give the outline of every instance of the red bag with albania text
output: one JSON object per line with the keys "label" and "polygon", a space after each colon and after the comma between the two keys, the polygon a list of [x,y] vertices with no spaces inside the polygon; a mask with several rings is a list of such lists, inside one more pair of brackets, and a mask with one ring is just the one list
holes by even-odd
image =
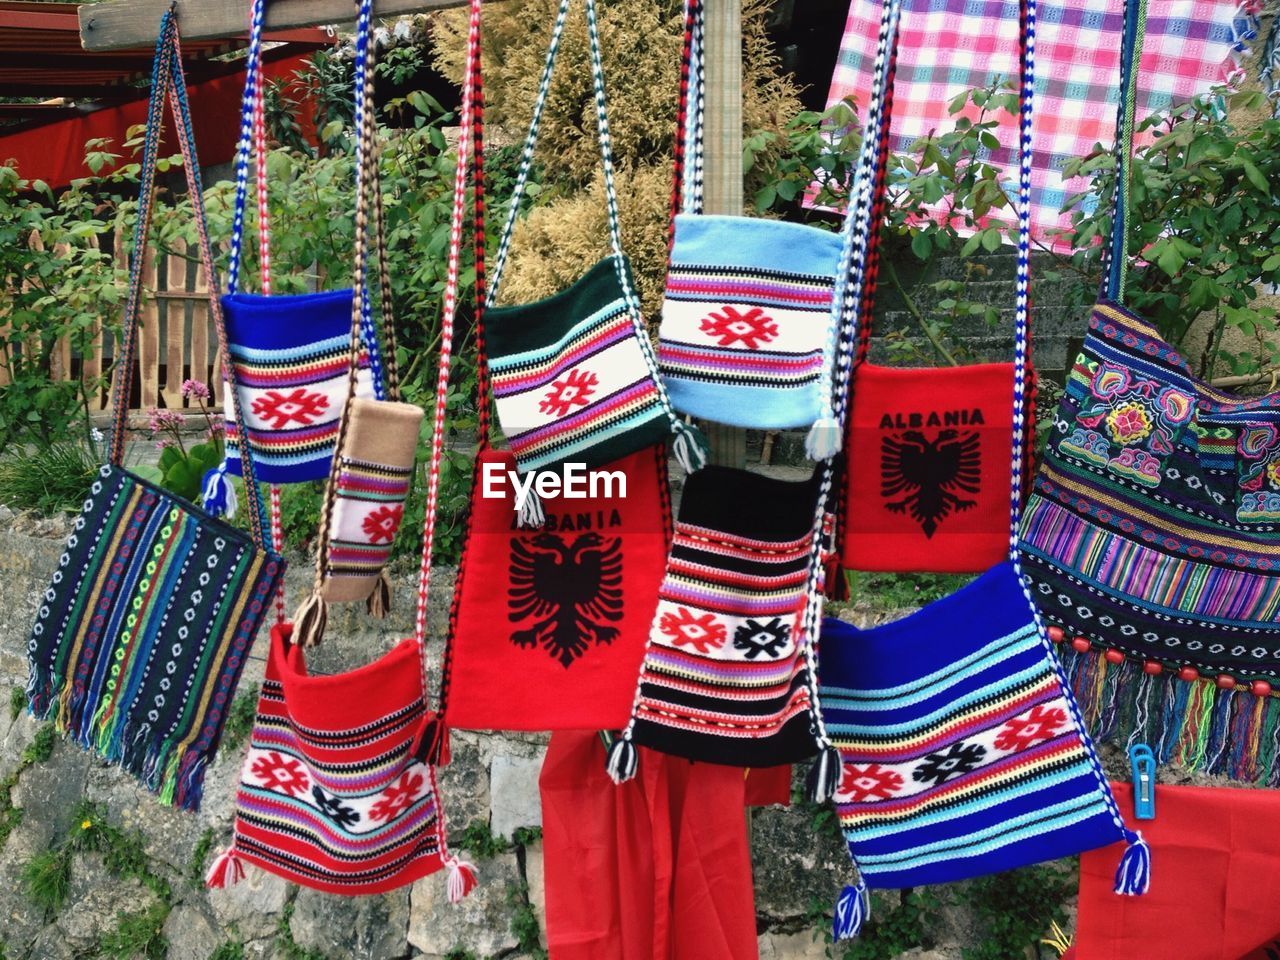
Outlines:
{"label": "red bag with albania text", "polygon": [[[545,527],[537,529],[518,528],[510,476],[518,469],[509,452],[484,449],[477,458],[468,531],[456,582],[440,710],[450,728],[519,730],[610,729],[626,723],[663,572],[668,544],[669,514],[665,447],[657,445],[600,468],[613,475],[614,488],[583,499],[544,495]],[[500,474],[502,496],[485,496],[486,476],[493,493]],[[610,495],[619,480],[625,479],[626,497]]]}
{"label": "red bag with albania text", "polygon": [[[1008,454],[1012,441],[1012,411],[1007,397],[1014,374],[1012,362],[929,368],[893,368],[868,362],[879,253],[879,229],[884,213],[887,154],[892,113],[893,70],[892,59],[881,117],[866,272],[859,315],[858,348],[851,380],[845,449],[849,451],[840,525],[841,561],[848,569],[899,572],[980,572],[1005,559],[1008,543]],[[1034,422],[1034,378],[1028,394],[1029,421]]]}
{"label": "red bag with albania text", "polygon": [[[482,99],[476,72],[471,154],[476,195],[474,250],[476,262],[475,309],[479,443],[463,552],[455,584],[438,710],[446,727],[514,730],[605,729],[626,723],[664,568],[670,533],[670,512],[665,445],[648,446],[598,468],[595,490],[583,479],[585,497],[543,494],[540,498],[546,522],[534,530],[519,525],[515,487],[518,468],[514,454],[489,447],[491,393],[483,309],[485,303]],[[447,763],[447,740],[441,738],[428,756]]]}

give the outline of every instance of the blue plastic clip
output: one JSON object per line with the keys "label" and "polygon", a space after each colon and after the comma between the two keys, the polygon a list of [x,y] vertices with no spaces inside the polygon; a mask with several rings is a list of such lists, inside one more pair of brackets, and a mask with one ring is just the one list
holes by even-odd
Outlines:
{"label": "blue plastic clip", "polygon": [[1155,785],[1156,763],[1152,749],[1146,744],[1138,743],[1130,747],[1128,751],[1132,766],[1133,797],[1135,818],[1139,820],[1155,820]]}

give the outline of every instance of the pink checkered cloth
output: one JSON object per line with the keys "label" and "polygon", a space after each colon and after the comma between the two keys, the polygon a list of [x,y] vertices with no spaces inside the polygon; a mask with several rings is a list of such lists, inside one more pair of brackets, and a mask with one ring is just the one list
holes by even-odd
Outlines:
{"label": "pink checkered cloth", "polygon": [[[1123,13],[1123,0],[1040,0],[1038,7],[1032,222],[1034,238],[1049,245],[1048,229],[1070,226],[1070,218],[1060,212],[1065,198],[1088,188],[1087,178],[1064,179],[1061,173],[1065,161],[1092,153],[1098,143],[1109,149],[1114,135]],[[1016,76],[1018,67],[1018,0],[904,0],[894,100],[893,149],[903,152],[927,132],[952,130],[956,118],[948,114],[948,103],[960,92]],[[1158,0],[1150,4],[1137,90],[1139,118],[1186,101],[1234,77],[1233,53],[1241,47],[1241,11],[1236,0]],[[851,0],[849,15],[827,104],[853,95],[861,106],[867,101],[879,22],[880,0]],[[990,162],[1006,166],[1010,182],[1016,176],[1016,118],[1001,116],[1000,151],[991,151]]]}

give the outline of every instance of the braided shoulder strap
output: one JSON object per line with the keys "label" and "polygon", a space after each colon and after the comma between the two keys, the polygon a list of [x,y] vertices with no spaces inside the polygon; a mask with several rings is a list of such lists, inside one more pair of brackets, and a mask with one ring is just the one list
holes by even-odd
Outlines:
{"label": "braided shoulder strap", "polygon": [[[209,309],[223,360],[224,376],[231,390],[233,416],[239,431],[244,432],[245,422],[237,391],[234,368],[230,361],[225,325],[217,289],[217,273],[208,232],[176,19],[169,10],[162,17],[156,52],[140,176],[139,206],[134,232],[121,344],[113,384],[113,413],[108,460],[115,466],[123,466],[131,375],[137,349],[137,336],[143,292],[142,270],[148,235],[155,207],[158,153],[164,125],[164,100],[167,95],[176,118],[177,133],[195,224],[201,264],[209,280]],[[249,526],[254,543],[261,549],[268,550],[263,506],[247,445],[240,445],[241,466],[250,501]]]}
{"label": "braided shoulder strap", "polygon": [[[599,29],[596,0],[585,0],[585,4],[599,148],[602,164],[612,258],[637,341],[650,376],[656,385],[674,437],[674,454],[687,471],[697,470],[707,462],[707,445],[697,429],[677,416],[668,398],[623,251]],[[573,0],[561,0],[554,23],[529,129],[523,147],[515,184],[484,302],[485,308],[493,306],[498,295],[522,201],[531,171],[541,120],[548,97],[566,20]]]}

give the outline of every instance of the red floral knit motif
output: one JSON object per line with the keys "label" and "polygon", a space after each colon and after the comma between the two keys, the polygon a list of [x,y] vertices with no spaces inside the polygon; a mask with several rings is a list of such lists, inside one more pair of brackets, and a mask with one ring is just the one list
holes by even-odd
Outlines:
{"label": "red floral knit motif", "polygon": [[724,644],[727,636],[726,628],[715,620],[714,615],[709,613],[697,617],[687,608],[681,607],[674,613],[664,613],[659,622],[659,630],[671,638],[676,645],[691,645],[700,653],[705,653]]}
{"label": "red floral knit motif", "polygon": [[1022,751],[1039,742],[1051,739],[1059,734],[1067,721],[1066,712],[1062,709],[1038,705],[1025,715],[1008,720],[1001,729],[994,742],[995,748],[1002,751]]}
{"label": "red floral knit motif", "polygon": [[904,779],[894,771],[873,763],[863,766],[850,764],[845,766],[836,798],[841,801],[858,803],[876,799],[889,799],[904,785]]}
{"label": "red floral knit motif", "polygon": [[272,390],[254,400],[252,406],[253,413],[265,420],[270,420],[272,429],[282,429],[293,422],[303,426],[310,425],[329,405],[329,399],[321,393],[309,393],[305,387],[299,387],[287,395]]}
{"label": "red floral knit motif", "polygon": [[292,758],[273,751],[267,755],[259,757],[250,770],[265,789],[282,792],[292,796],[297,796],[305,792],[310,786],[310,780],[300,762]]}
{"label": "red floral knit motif", "polygon": [[402,519],[403,513],[403,505],[399,504],[384,505],[366,515],[362,522],[362,528],[370,543],[391,542],[394,538]]}
{"label": "red floral knit motif", "polygon": [[406,769],[397,782],[386,788],[370,808],[368,815],[370,819],[377,821],[390,821],[407,809],[419,795],[425,779],[421,773]]}
{"label": "red floral knit motif", "polygon": [[585,407],[599,382],[596,374],[575,368],[571,370],[565,379],[555,381],[549,391],[539,405],[539,411],[557,418],[563,417],[576,407]]}
{"label": "red floral knit motif", "polygon": [[758,307],[751,308],[745,314],[730,306],[723,306],[720,313],[713,313],[701,321],[700,329],[714,338],[718,338],[718,346],[729,347],[739,342],[748,349],[754,350],[776,338],[779,332],[776,323]]}

